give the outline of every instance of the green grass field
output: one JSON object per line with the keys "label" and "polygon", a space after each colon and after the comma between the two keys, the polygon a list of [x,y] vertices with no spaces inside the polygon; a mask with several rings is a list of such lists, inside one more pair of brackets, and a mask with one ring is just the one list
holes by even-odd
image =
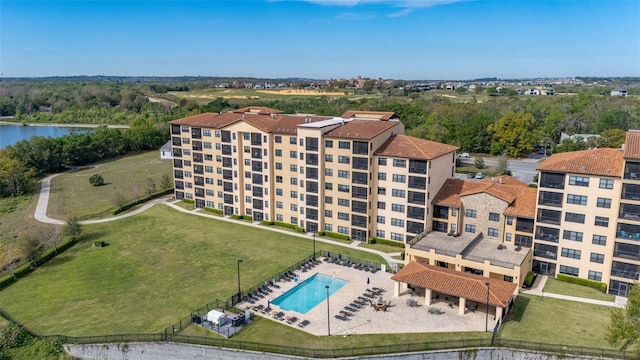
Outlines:
{"label": "green grass field", "polygon": [[613,302],[615,300],[615,296],[610,294],[603,293],[595,289],[580,285],[563,282],[553,279],[548,279],[544,287],[543,291],[551,293],[573,296]]}
{"label": "green grass field", "polygon": [[604,338],[607,325],[610,321],[611,307],[583,303],[524,294],[520,294],[515,303],[515,310],[506,320],[501,331],[501,338],[518,340],[600,348],[611,348]]}
{"label": "green grass field", "polygon": [[[143,196],[147,193],[152,182],[159,191],[162,175],[172,176],[172,160],[160,160],[158,150],[143,153],[121,157],[115,160],[98,164],[95,168],[87,169],[71,173],[65,173],[54,178],[51,183],[51,193],[48,211],[50,217],[64,220],[76,215],[79,219],[90,219],[108,217],[119,201],[130,201]],[[97,173],[101,174],[105,181],[105,185],[96,187],[89,184],[89,176]]]}
{"label": "green grass field", "polygon": [[[84,226],[85,232],[80,243],[0,293],[0,307],[37,333],[79,336],[99,334],[158,332],[189,313],[193,309],[216,299],[226,299],[236,291],[237,258],[243,258],[241,273],[243,288],[257,285],[268,276],[284,269],[312,252],[312,243],[308,240],[282,234],[182,213],[165,206],[157,206],[139,215],[114,222]],[[382,259],[372,254],[316,242],[316,250],[326,250],[381,263]],[[103,239],[109,246],[102,248],[94,248],[92,242]]]}

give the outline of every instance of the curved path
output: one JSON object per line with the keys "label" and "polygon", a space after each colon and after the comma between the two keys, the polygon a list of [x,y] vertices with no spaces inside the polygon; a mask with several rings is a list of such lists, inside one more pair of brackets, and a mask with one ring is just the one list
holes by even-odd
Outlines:
{"label": "curved path", "polygon": [[[233,220],[227,217],[221,217],[216,215],[203,213],[201,209],[191,210],[185,209],[175,204],[180,201],[169,202],[171,195],[149,201],[142,206],[126,213],[112,217],[103,219],[78,221],[81,225],[109,222],[136,215],[143,212],[157,204],[164,204],[182,212],[229,222],[246,226],[250,226],[259,228],[263,230],[272,231],[308,239],[313,240],[313,234],[301,234],[292,232],[288,230],[272,227],[263,226],[258,223],[250,223],[243,221]],[[47,211],[50,194],[50,183],[53,178],[64,173],[58,173],[46,177],[42,180],[39,198],[35,211],[34,217],[37,221],[57,225],[65,225],[65,221],[51,218],[47,216]],[[399,256],[401,252],[393,253],[387,253],[372,249],[360,247],[361,242],[355,240],[349,244],[322,238],[316,236],[315,240],[317,241],[344,247],[356,248],[359,250],[379,255],[392,267],[397,263],[403,263],[402,260],[393,259],[392,256]],[[74,171],[78,169],[73,169],[69,171]]]}

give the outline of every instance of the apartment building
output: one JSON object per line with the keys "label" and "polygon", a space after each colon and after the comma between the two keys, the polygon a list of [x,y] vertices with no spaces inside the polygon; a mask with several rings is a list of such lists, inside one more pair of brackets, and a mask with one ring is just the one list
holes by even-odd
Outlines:
{"label": "apartment building", "polygon": [[443,267],[458,271],[471,273],[494,279],[522,285],[526,275],[531,269],[536,190],[519,181],[508,176],[501,176],[480,181],[471,180],[447,179],[433,200],[433,212],[432,231],[424,233],[409,242],[406,251],[406,259],[429,265]]}
{"label": "apartment building", "polygon": [[431,225],[430,198],[454,172],[457,147],[405,136],[403,124],[393,112],[349,111],[340,117],[287,115],[278,110],[264,107],[248,107],[221,114],[201,114],[170,122],[174,163],[175,198],[193,200],[196,207],[218,209],[226,215],[250,215],[254,221],[271,220],[295,224],[310,232],[322,230],[348,235],[352,239],[363,241],[375,236],[405,242]]}
{"label": "apartment building", "polygon": [[[618,209],[622,209],[620,201],[624,163],[622,150],[604,148],[555,154],[538,166],[540,171],[535,228],[533,269],[537,272],[551,275],[562,274],[585,278],[610,284],[615,278],[622,280],[626,277],[613,276],[612,268],[614,248],[618,242],[616,228],[629,226],[616,223]],[[632,268],[615,262],[623,275],[628,275]],[[634,276],[637,280],[637,271]]]}

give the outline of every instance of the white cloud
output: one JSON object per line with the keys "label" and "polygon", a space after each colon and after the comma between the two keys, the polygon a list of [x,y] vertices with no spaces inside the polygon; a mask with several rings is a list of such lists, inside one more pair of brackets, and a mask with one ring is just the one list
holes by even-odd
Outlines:
{"label": "white cloud", "polygon": [[373,4],[388,5],[399,9],[399,11],[393,12],[387,15],[389,17],[399,17],[407,15],[417,8],[422,8],[467,1],[472,1],[470,0],[297,0],[319,5],[330,6],[355,7],[359,5]]}

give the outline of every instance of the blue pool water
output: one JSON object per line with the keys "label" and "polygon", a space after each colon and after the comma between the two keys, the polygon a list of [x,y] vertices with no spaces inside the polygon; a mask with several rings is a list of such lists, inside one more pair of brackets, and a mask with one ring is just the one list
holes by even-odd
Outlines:
{"label": "blue pool water", "polygon": [[324,286],[329,285],[329,296],[334,293],[348,283],[348,281],[318,273],[288,291],[271,302],[273,304],[278,306],[284,310],[290,310],[305,314],[327,298],[327,290]]}

